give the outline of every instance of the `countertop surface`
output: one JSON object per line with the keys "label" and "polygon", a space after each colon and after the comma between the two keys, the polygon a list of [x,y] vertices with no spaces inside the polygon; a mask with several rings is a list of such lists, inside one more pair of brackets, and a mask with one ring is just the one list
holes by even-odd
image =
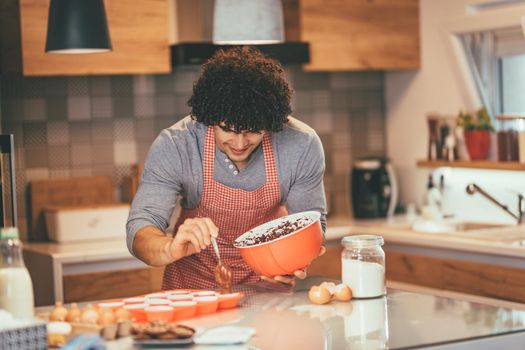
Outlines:
{"label": "countertop surface", "polygon": [[[500,306],[397,289],[389,289],[386,297],[358,300],[354,299],[350,302],[335,302],[325,305],[314,305],[310,303],[306,292],[311,285],[320,283],[320,279],[310,278],[298,285],[294,293],[278,293],[254,287],[241,302],[241,307],[230,311],[224,311],[208,316],[190,319],[181,322],[201,332],[214,327],[224,325],[248,326],[256,329],[256,335],[252,338],[247,347],[234,347],[236,349],[401,349],[451,343],[491,337],[514,333],[518,337],[518,346],[525,343],[525,310]],[[127,349],[131,347],[129,338],[121,340],[119,349]],[[37,308],[37,312],[45,312],[48,308]]]}
{"label": "countertop surface", "polygon": [[[459,231],[451,233],[425,233],[413,231],[403,218],[399,217],[389,220],[385,219],[363,220],[354,220],[346,218],[328,218],[326,237],[326,241],[334,241],[351,234],[377,234],[382,235],[387,243],[392,243],[431,247],[515,257],[525,257],[525,226],[506,226],[474,229],[466,231]],[[70,263],[86,261],[125,259],[133,258],[126,246],[125,237],[121,239],[111,239],[95,241],[84,241],[72,243],[24,243],[24,250],[52,256],[54,260],[64,263]]]}

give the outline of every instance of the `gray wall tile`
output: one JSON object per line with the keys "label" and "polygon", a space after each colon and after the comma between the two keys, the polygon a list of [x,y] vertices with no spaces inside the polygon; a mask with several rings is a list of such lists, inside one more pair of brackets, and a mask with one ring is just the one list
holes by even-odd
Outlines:
{"label": "gray wall tile", "polygon": [[113,144],[114,146],[114,164],[117,166],[121,166],[125,165],[129,166],[137,162],[137,144],[133,141],[118,141]]}
{"label": "gray wall tile", "polygon": [[71,144],[71,163],[74,169],[81,169],[90,167],[92,163],[92,145],[88,143],[80,143],[76,144]]}
{"label": "gray wall tile", "polygon": [[[161,130],[170,126],[188,114],[190,109],[186,104],[199,73],[199,67],[190,66],[176,68],[173,74],[159,75],[25,78],[12,75],[2,77],[0,96],[2,100],[2,131],[15,133],[17,161],[17,196],[25,198],[26,181],[51,177],[99,175],[111,175],[118,187],[123,176],[129,174],[131,164],[144,161],[152,142]],[[298,67],[285,67],[293,87],[293,115],[316,129],[322,140],[325,154],[327,189],[332,195],[332,212],[347,215],[350,211],[348,181],[352,162],[358,157],[372,155],[384,155],[386,151],[383,84],[384,74],[379,72],[325,73],[305,73]],[[23,217],[26,203],[21,201],[19,216]]]}
{"label": "gray wall tile", "polygon": [[155,115],[155,98],[152,96],[135,96],[134,101],[134,116],[137,118],[153,118]]}
{"label": "gray wall tile", "polygon": [[53,145],[65,145],[69,144],[70,140],[70,132],[69,128],[70,124],[66,122],[51,122],[51,121],[47,123],[47,134],[48,144]]}
{"label": "gray wall tile", "polygon": [[89,78],[87,77],[70,77],[68,78],[67,79],[67,87],[68,95],[71,96],[77,96],[79,97],[84,96],[88,96],[90,92],[89,85]]}
{"label": "gray wall tile", "polygon": [[112,99],[113,103],[113,117],[118,118],[133,118],[134,114],[133,110],[134,106],[133,99],[130,97],[115,97]]}
{"label": "gray wall tile", "polygon": [[111,82],[109,76],[94,76],[89,78],[89,84],[90,92],[91,96],[102,97],[111,97]]}
{"label": "gray wall tile", "polygon": [[24,145],[47,145],[47,126],[45,122],[25,122],[23,125],[23,135]]}
{"label": "gray wall tile", "polygon": [[46,100],[43,98],[25,98],[23,105],[24,109],[23,120],[46,120]]}
{"label": "gray wall tile", "polygon": [[150,96],[155,94],[155,84],[154,77],[150,75],[137,75],[133,77],[133,94],[136,96]]}
{"label": "gray wall tile", "polygon": [[46,77],[44,81],[45,96],[50,97],[63,97],[67,96],[68,92],[67,78],[61,77]]}
{"label": "gray wall tile", "polygon": [[29,146],[24,147],[25,163],[27,168],[41,168],[48,167],[48,147],[45,145],[33,145]]}
{"label": "gray wall tile", "polygon": [[44,95],[44,78],[33,77],[29,77],[23,80],[23,96],[26,98],[42,98]]}
{"label": "gray wall tile", "polygon": [[157,95],[155,98],[155,114],[161,116],[170,116],[174,115],[175,111],[175,105],[174,100],[172,95]]}
{"label": "gray wall tile", "polygon": [[135,135],[136,139],[140,141],[140,140],[144,141],[145,140],[152,140],[158,135],[155,131],[155,127],[154,120],[152,119],[143,119],[141,120],[136,120],[135,123]]}
{"label": "gray wall tile", "polygon": [[2,120],[10,121],[11,120],[19,120],[23,118],[24,112],[24,99],[20,98],[15,98],[7,100],[7,99],[2,101],[2,109],[3,107],[2,116]]}
{"label": "gray wall tile", "polygon": [[47,120],[66,120],[68,113],[68,101],[66,97],[48,97],[46,100],[46,105],[45,116]]}
{"label": "gray wall tile", "polygon": [[113,141],[113,120],[96,120],[92,122],[92,140],[95,144],[104,141]]}
{"label": "gray wall tile", "polygon": [[62,170],[70,168],[71,163],[70,158],[70,149],[69,145],[50,145],[48,148],[48,163],[50,170]]}
{"label": "gray wall tile", "polygon": [[171,94],[174,92],[174,88],[173,77],[170,75],[155,75],[155,88],[156,94]]}
{"label": "gray wall tile", "polygon": [[91,106],[93,119],[108,119],[112,118],[113,114],[113,102],[111,97],[93,97],[91,100]]}
{"label": "gray wall tile", "polygon": [[114,164],[114,155],[113,142],[109,141],[98,143],[92,145],[92,162],[94,167],[101,166],[107,166],[112,167]]}
{"label": "gray wall tile", "polygon": [[133,141],[135,138],[135,127],[133,119],[115,119],[113,122],[113,140],[118,141]]}
{"label": "gray wall tile", "polygon": [[68,103],[67,101],[68,111],[68,120],[74,121],[83,120],[87,120],[91,119],[91,99],[88,97],[68,97]]}
{"label": "gray wall tile", "polygon": [[133,78],[130,76],[120,75],[118,76],[112,76],[110,82],[111,80],[111,92],[112,96],[125,97],[130,97],[133,93]]}
{"label": "gray wall tile", "polygon": [[71,121],[69,125],[70,133],[70,138],[73,144],[84,143],[91,143],[91,137],[92,133],[91,132],[92,127],[90,121]]}

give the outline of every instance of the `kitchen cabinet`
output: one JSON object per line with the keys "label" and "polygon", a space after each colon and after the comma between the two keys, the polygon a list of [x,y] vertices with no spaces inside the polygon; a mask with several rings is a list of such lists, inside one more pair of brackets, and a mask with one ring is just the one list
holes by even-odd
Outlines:
{"label": "kitchen cabinet", "polygon": [[336,279],[341,279],[342,274],[341,255],[343,247],[339,243],[339,241],[335,242],[328,242],[326,247],[326,251],[324,255],[314,260],[308,268],[307,272],[309,276],[315,276],[331,278]]}
{"label": "kitchen cabinet", "polygon": [[132,4],[128,1],[122,0],[106,0],[105,4],[113,50],[109,53],[90,54],[86,55],[46,54],[45,49],[49,0],[19,0],[19,10],[21,35],[22,69],[24,75],[29,76],[108,74],[141,74],[164,73],[170,72],[170,54],[168,42],[168,0],[135,0]]}
{"label": "kitchen cabinet", "polygon": [[420,67],[419,19],[419,9],[418,0],[301,0],[299,4],[300,30],[301,39],[310,43],[311,52],[311,63],[305,66],[305,70],[314,71],[388,70],[407,69],[415,69]]}
{"label": "kitchen cabinet", "polygon": [[525,270],[523,269],[455,259],[447,259],[436,257],[396,251],[387,251],[386,255],[387,261],[386,269],[387,279],[425,286],[439,289],[443,289],[524,303],[525,299]]}
{"label": "kitchen cabinet", "polygon": [[107,239],[103,240],[75,242],[66,244],[52,243],[25,243],[23,247],[24,260],[32,278],[36,305],[46,305],[53,304],[57,301],[75,302],[90,300],[97,300],[126,297],[160,291],[164,267],[149,267],[129,253],[124,239]]}
{"label": "kitchen cabinet", "polygon": [[63,278],[63,284],[64,302],[77,302],[95,300],[102,300],[135,296],[160,291],[164,268],[140,268],[138,269],[122,270],[80,274],[65,276]]}
{"label": "kitchen cabinet", "polygon": [[[435,257],[422,254],[412,253],[390,249],[387,244],[385,248],[386,262],[386,276],[387,280],[407,283],[420,286],[471,294],[523,303],[525,302],[525,269],[457,259]],[[328,242],[327,251],[324,255],[315,260],[308,269],[308,275],[329,278],[341,279],[341,249],[338,242]]]}

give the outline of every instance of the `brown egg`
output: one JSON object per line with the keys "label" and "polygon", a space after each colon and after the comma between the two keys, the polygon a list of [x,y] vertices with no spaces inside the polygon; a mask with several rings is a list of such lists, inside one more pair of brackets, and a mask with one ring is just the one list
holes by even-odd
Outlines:
{"label": "brown egg", "polygon": [[76,323],[80,322],[81,318],[81,314],[82,314],[76,303],[72,303],[71,306],[71,307],[66,316],[65,320],[68,322],[72,323]]}
{"label": "brown egg", "polygon": [[50,320],[53,321],[65,321],[65,319],[68,313],[68,310],[63,306],[62,302],[56,302],[56,305],[52,312],[50,316]]}
{"label": "brown egg", "polygon": [[330,293],[332,296],[335,292],[336,284],[332,282],[324,282],[320,284],[320,287],[323,287],[327,289]]}
{"label": "brown egg", "polygon": [[331,301],[331,297],[330,293],[326,288],[318,286],[312,286],[310,290],[308,295],[311,302],[320,305],[328,303]]}
{"label": "brown egg", "polygon": [[95,310],[91,304],[89,304],[84,310],[82,313],[81,318],[81,322],[83,323],[92,324],[96,324],[99,318],[99,313]]}
{"label": "brown egg", "polygon": [[346,302],[352,299],[352,292],[350,288],[344,284],[340,284],[336,286],[334,294],[334,299],[338,301],[345,302]]}
{"label": "brown egg", "polygon": [[117,319],[114,312],[110,309],[102,308],[99,312],[100,317],[98,320],[98,324],[103,325],[115,324],[117,320]]}

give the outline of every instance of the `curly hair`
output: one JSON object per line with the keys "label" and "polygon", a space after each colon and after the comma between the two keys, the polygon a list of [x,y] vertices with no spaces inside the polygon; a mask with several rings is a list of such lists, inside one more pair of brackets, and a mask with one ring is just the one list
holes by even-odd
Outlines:
{"label": "curly hair", "polygon": [[290,103],[292,92],[282,67],[277,61],[265,56],[257,49],[245,46],[224,50],[219,50],[202,67],[200,76],[193,87],[193,93],[188,101],[193,119],[207,126],[213,126],[224,122],[226,129],[237,132],[246,131],[259,131],[264,130],[272,132],[280,131],[288,120],[291,109]]}

